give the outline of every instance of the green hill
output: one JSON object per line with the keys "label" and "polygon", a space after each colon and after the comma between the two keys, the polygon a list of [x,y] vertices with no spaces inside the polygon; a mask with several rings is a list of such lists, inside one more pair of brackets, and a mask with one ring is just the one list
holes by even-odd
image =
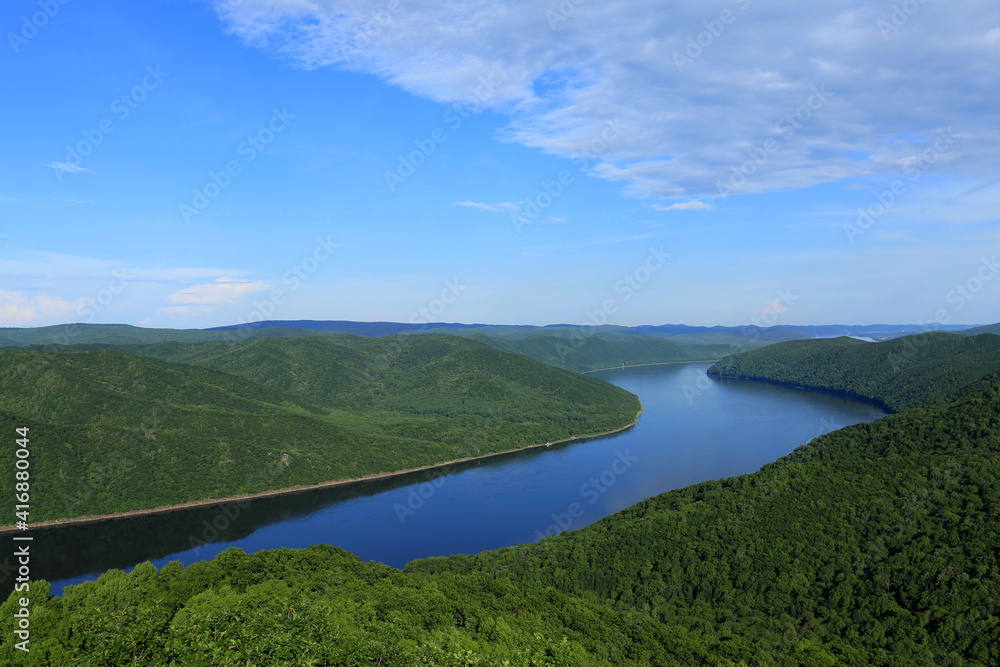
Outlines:
{"label": "green hill", "polygon": [[524,355],[550,365],[580,372],[624,366],[689,361],[709,361],[718,359],[732,351],[729,344],[707,344],[679,343],[672,339],[634,334],[601,333],[585,336],[570,337],[555,335],[536,335],[519,339],[512,339],[473,334],[468,337],[505,351]]}
{"label": "green hill", "polygon": [[846,337],[785,342],[725,357],[708,369],[708,374],[717,376],[771,381],[789,385],[832,390],[878,402],[889,410],[896,411],[924,404],[948,395],[1000,368],[1000,336],[988,334],[971,337],[947,333],[931,332],[875,343],[865,342]]}
{"label": "green hill", "polygon": [[145,328],[122,324],[96,324],[75,323],[32,328],[0,328],[0,348],[27,346],[56,346],[94,344],[114,345],[145,344],[167,341],[194,342],[213,340],[242,340],[261,337],[290,337],[323,335],[327,332],[301,328],[277,327],[254,329],[242,329],[237,331]]}
{"label": "green hill", "polygon": [[995,323],[997,324],[986,325],[963,330],[959,332],[963,335],[968,335],[973,336],[985,333],[1000,334],[1000,323]]}
{"label": "green hill", "polygon": [[1000,486],[1000,383],[995,375],[982,391],[957,403],[920,408],[828,434],[755,474],[692,486],[653,498],[577,531],[525,545],[478,554],[411,562],[407,572],[499,574],[525,587],[552,585],[565,594],[607,601],[619,609],[642,609],[667,626],[679,625],[755,653],[785,655],[772,664],[799,664],[794,657],[805,646],[822,647],[822,655],[801,664],[992,665],[1000,662],[1000,622],[995,601],[1000,589]]}
{"label": "green hill", "polygon": [[[823,436],[754,474],[695,485],[657,496],[583,528],[528,545],[413,562],[402,572],[360,560],[332,547],[260,552],[249,556],[233,548],[210,562],[157,569],[146,563],[127,575],[115,570],[51,599],[45,582],[31,582],[32,654],[22,657],[24,664],[69,664],[83,656],[103,664],[192,664],[575,665],[644,665],[920,667],[931,665],[982,667],[1000,664],[1000,551],[1000,373],[978,379],[954,395],[868,424],[855,425]],[[12,662],[14,634],[0,635],[0,655]],[[10,618],[18,607],[16,592],[0,608]],[[839,340],[833,346],[850,350],[858,346]]]}
{"label": "green hill", "polygon": [[[0,421],[7,427],[30,426],[34,442],[32,521],[124,511],[396,471],[617,429],[632,423],[640,407],[636,396],[600,380],[549,367],[463,338],[437,336],[372,339],[343,335],[311,338],[257,339],[242,342],[170,343],[128,349],[192,362],[183,364],[111,349],[46,354],[36,350],[0,350]],[[0,475],[0,493],[13,494],[13,477]],[[3,515],[2,523],[13,524],[13,505]],[[13,466],[11,449],[1,458]]]}

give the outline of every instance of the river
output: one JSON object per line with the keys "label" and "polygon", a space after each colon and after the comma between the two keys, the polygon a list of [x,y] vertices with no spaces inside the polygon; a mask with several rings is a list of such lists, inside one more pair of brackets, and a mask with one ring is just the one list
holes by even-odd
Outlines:
{"label": "river", "polygon": [[159,567],[174,559],[186,564],[210,558],[232,545],[249,552],[280,547],[298,548],[324,542],[352,551],[361,557],[399,567],[416,558],[478,551],[534,541],[545,535],[581,527],[649,497],[698,482],[752,472],[824,432],[885,416],[879,407],[839,396],[748,381],[708,379],[705,373],[709,363],[696,363],[615,369],[594,374],[639,395],[645,410],[634,427],[613,435],[459,464],[441,474],[428,472],[255,501],[245,507],[205,508],[140,518],[37,531],[32,549],[32,574],[53,581],[53,592],[60,595],[64,586],[92,579],[110,568],[128,569],[148,559]]}

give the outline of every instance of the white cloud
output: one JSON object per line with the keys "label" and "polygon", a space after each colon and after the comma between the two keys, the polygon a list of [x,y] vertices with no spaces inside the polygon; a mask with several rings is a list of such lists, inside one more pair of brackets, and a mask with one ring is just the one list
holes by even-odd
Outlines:
{"label": "white cloud", "polygon": [[[742,166],[751,171],[737,191],[756,192],[796,189],[858,176],[896,172],[926,149],[936,130],[949,125],[966,137],[937,158],[930,170],[983,179],[1000,147],[1000,133],[990,113],[1000,81],[1000,68],[995,67],[1000,4],[970,0],[922,4],[897,27],[890,8],[855,0],[817,5],[777,0],[765,6],[743,0],[711,6],[691,0],[665,4],[656,0],[621,3],[568,3],[489,0],[469,0],[463,3],[406,1],[392,14],[383,0],[216,0],[216,9],[230,33],[308,68],[331,66],[372,74],[419,96],[446,103],[465,101],[484,80],[494,81],[496,91],[482,103],[511,117],[502,137],[558,156],[579,159],[597,177],[624,183],[627,194],[667,198],[714,197]],[[616,121],[622,132],[610,137],[607,123]],[[718,23],[722,9],[731,12],[732,21]],[[817,100],[814,86],[828,93]]]}
{"label": "white cloud", "polygon": [[125,273],[132,282],[171,283],[186,283],[198,280],[212,279],[221,275],[228,276],[246,275],[249,271],[214,267],[157,267],[128,265],[124,262],[90,257],[40,251],[13,249],[5,256],[0,268],[0,277],[7,283],[16,280],[32,285],[40,281],[52,282],[57,281],[104,280],[117,273]]}
{"label": "white cloud", "polygon": [[517,211],[521,208],[519,204],[504,202],[497,204],[491,204],[469,201],[461,201],[457,202],[453,202],[453,206],[471,207],[491,212]]}
{"label": "white cloud", "polygon": [[769,319],[778,314],[783,314],[790,309],[779,299],[765,302],[764,304],[754,310],[752,316],[751,321],[764,319],[765,323]]}
{"label": "white cloud", "polygon": [[[171,303],[189,306],[211,306],[234,303],[241,297],[268,289],[269,285],[261,281],[251,281],[222,277],[211,283],[207,283],[192,285],[172,294],[167,297]],[[172,306],[174,312],[189,312]]]}
{"label": "white cloud", "polygon": [[47,166],[61,173],[93,173],[92,170],[71,163],[61,162],[50,162]]}
{"label": "white cloud", "polygon": [[0,326],[40,326],[50,324],[75,321],[86,306],[86,299],[82,298],[70,301],[61,297],[44,294],[30,296],[18,291],[10,291],[0,290]]}
{"label": "white cloud", "polygon": [[668,205],[652,204],[651,209],[658,211],[704,211],[713,209],[711,204],[696,200],[691,200]]}

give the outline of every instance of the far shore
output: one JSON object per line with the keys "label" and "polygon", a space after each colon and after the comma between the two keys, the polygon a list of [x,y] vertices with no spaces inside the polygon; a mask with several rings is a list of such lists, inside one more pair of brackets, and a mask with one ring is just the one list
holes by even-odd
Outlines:
{"label": "far shore", "polygon": [[[623,432],[635,426],[643,411],[641,404],[635,418],[630,424],[607,432],[570,437],[562,440],[536,444],[523,447],[453,460],[410,469],[373,474],[358,478],[335,480],[308,485],[302,485],[248,494],[176,504],[109,514],[47,520],[29,524],[28,530],[57,528],[70,525],[79,525],[111,521],[162,514],[204,507],[208,507],[279,496],[305,493],[316,490],[332,488],[339,486],[389,478],[448,467],[460,463],[507,455],[518,452],[568,443],[574,443]],[[16,533],[20,530],[14,525],[0,526],[0,534]]]}
{"label": "far shore", "polygon": [[680,361],[658,362],[643,364],[625,365],[591,370],[587,371],[581,371],[581,374],[591,373],[624,368],[632,368],[652,366],[682,364],[699,363],[714,363],[718,361],[718,359],[709,359],[707,360],[692,360]]}

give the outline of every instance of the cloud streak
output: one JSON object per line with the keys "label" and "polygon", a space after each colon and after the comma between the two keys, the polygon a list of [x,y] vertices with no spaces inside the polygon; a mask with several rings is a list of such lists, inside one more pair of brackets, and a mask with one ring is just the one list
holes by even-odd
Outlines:
{"label": "cloud streak", "polygon": [[690,201],[678,202],[670,205],[652,204],[651,209],[658,211],[703,211],[712,210],[712,205],[698,200],[688,200]]}
{"label": "cloud streak", "polygon": [[93,173],[92,170],[71,163],[63,162],[50,162],[47,166],[61,173]]}
{"label": "cloud streak", "polygon": [[261,281],[249,281],[224,277],[220,277],[215,282],[192,285],[168,296],[168,300],[172,303],[187,306],[211,306],[234,303],[244,296],[260,292],[268,288],[268,284]]}
{"label": "cloud streak", "polygon": [[[720,197],[719,185],[770,139],[781,143],[748,179],[744,192],[793,190],[846,179],[898,173],[926,148],[935,131],[949,125],[968,138],[934,163],[933,171],[972,179],[987,178],[1000,144],[1000,131],[982,110],[993,106],[1000,79],[1000,5],[972,0],[923,4],[902,22],[887,8],[856,0],[815,6],[784,0],[761,5],[741,0],[710,7],[694,0],[664,4],[655,0],[638,0],[627,4],[586,2],[574,8],[571,20],[550,21],[553,4],[477,0],[461,3],[403,2],[398,12],[387,14],[382,0],[243,0],[239,3],[217,0],[216,8],[228,31],[248,43],[308,68],[331,66],[374,75],[415,95],[450,104],[468,97],[482,76],[503,71],[503,83],[486,105],[510,117],[500,137],[564,158],[582,155],[609,119],[620,118],[624,133],[588,166],[591,175],[621,184],[633,196],[683,200]],[[790,136],[783,135],[782,122],[803,105],[815,86],[825,86],[831,98]],[[689,59],[679,68],[676,55]]]}
{"label": "cloud streak", "polygon": [[452,203],[453,206],[469,207],[491,212],[515,211],[520,210],[520,206],[517,204],[508,202],[504,202],[497,204],[490,204],[471,201],[460,201]]}

